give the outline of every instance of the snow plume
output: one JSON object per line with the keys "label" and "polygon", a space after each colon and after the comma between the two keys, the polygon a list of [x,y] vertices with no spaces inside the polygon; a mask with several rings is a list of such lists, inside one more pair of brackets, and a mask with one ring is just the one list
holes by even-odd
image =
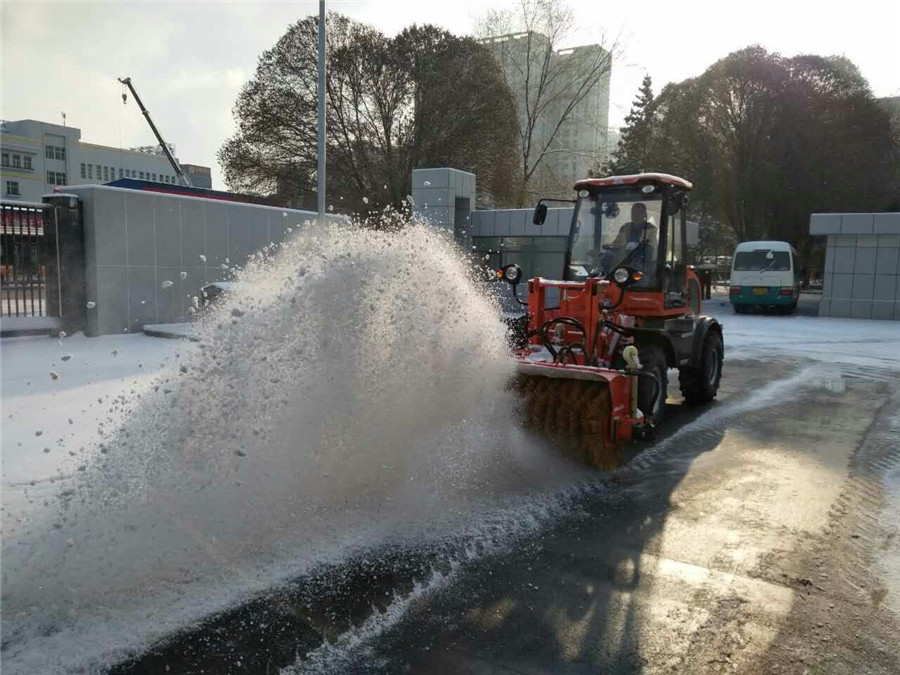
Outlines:
{"label": "snow plume", "polygon": [[538,455],[531,455],[515,427],[504,384],[511,370],[498,308],[468,276],[458,249],[440,233],[415,224],[392,234],[339,225],[299,227],[292,241],[252,259],[221,306],[202,320],[201,341],[181,348],[179,359],[156,380],[111,402],[117,424],[74,478],[47,488],[45,506],[4,532],[3,587],[4,672],[37,672],[98,667],[174,629],[310,568],[388,537],[420,537],[434,531],[437,520],[462,519],[482,495],[523,492],[550,481]]}

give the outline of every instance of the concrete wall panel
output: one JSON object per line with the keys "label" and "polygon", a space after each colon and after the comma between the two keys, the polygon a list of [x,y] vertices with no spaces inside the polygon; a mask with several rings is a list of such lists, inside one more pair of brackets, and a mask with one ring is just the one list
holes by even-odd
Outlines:
{"label": "concrete wall panel", "polygon": [[874,225],[873,230],[875,234],[890,235],[900,235],[900,212],[896,213],[882,213],[874,214]]}
{"label": "concrete wall panel", "polygon": [[155,217],[154,196],[150,193],[143,193],[136,190],[126,196],[127,225],[126,229],[127,243],[127,259],[126,264],[130,266],[152,266],[156,264],[155,253]]}
{"label": "concrete wall panel", "polygon": [[812,214],[810,224],[810,234],[815,235],[835,235],[840,234],[841,222],[841,214]]}
{"label": "concrete wall panel", "polygon": [[890,247],[886,248],[880,247],[876,250],[876,254],[875,273],[881,275],[885,274],[896,275],[900,270],[900,246],[895,247]]}
{"label": "concrete wall panel", "polygon": [[841,218],[841,234],[846,235],[874,234],[874,214],[868,213],[844,213]]}
{"label": "concrete wall panel", "polygon": [[[247,256],[273,240],[280,241],[286,223],[298,224],[315,219],[315,213],[278,209],[252,204],[242,204],[100,186],[86,185],[66,188],[82,200],[85,232],[85,284],[87,297],[97,305],[87,312],[87,334],[92,335],[139,331],[145,323],[181,322],[191,304],[191,296],[200,296],[200,288],[210,281],[229,279],[232,273],[222,267],[228,257],[230,267],[246,264]],[[163,290],[163,281],[171,281],[172,285]]]}

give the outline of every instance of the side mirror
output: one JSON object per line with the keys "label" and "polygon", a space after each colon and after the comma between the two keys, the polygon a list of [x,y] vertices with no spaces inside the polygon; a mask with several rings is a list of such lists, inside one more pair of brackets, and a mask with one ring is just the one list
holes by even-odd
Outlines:
{"label": "side mirror", "polygon": [[681,210],[682,205],[682,201],[680,197],[675,197],[668,200],[667,209],[669,217],[675,215]]}
{"label": "side mirror", "polygon": [[533,219],[533,224],[538,225],[543,225],[546,219],[548,209],[547,205],[543,203],[539,203],[535,208]]}
{"label": "side mirror", "polygon": [[623,289],[642,280],[643,275],[641,271],[627,267],[620,267],[615,269],[612,275],[613,280],[619,287]]}
{"label": "side mirror", "polygon": [[498,278],[502,279],[514,286],[518,284],[522,279],[522,270],[517,264],[510,264],[503,267],[497,273]]}

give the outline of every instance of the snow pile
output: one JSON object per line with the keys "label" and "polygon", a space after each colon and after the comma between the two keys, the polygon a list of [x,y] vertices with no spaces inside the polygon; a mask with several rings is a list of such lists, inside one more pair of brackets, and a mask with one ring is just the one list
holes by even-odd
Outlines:
{"label": "snow pile", "polygon": [[439,531],[435,523],[465,522],[478,499],[566,481],[565,472],[547,472],[515,427],[504,384],[511,371],[498,309],[468,278],[455,246],[434,230],[415,225],[395,234],[342,227],[309,226],[275,253],[261,255],[239,274],[240,285],[201,326],[201,342],[178,345],[178,357],[157,376],[112,399],[112,415],[119,423],[91,448],[91,460],[54,490],[28,519],[5,518],[3,548],[4,670],[30,672],[98,666],[165,633],[322,562],[390,536],[416,537]]}

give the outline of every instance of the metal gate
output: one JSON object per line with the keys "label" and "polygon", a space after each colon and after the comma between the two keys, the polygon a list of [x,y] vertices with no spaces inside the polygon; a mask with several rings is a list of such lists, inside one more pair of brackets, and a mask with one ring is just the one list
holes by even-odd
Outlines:
{"label": "metal gate", "polygon": [[[42,317],[58,315],[59,303],[55,300],[59,297],[58,260],[50,261],[47,257],[58,255],[58,249],[54,242],[49,241],[48,231],[55,236],[57,230],[46,220],[55,217],[54,209],[48,204],[13,202],[0,202],[0,317]],[[56,278],[48,279],[48,274],[55,275]],[[48,304],[48,295],[53,297]]]}

